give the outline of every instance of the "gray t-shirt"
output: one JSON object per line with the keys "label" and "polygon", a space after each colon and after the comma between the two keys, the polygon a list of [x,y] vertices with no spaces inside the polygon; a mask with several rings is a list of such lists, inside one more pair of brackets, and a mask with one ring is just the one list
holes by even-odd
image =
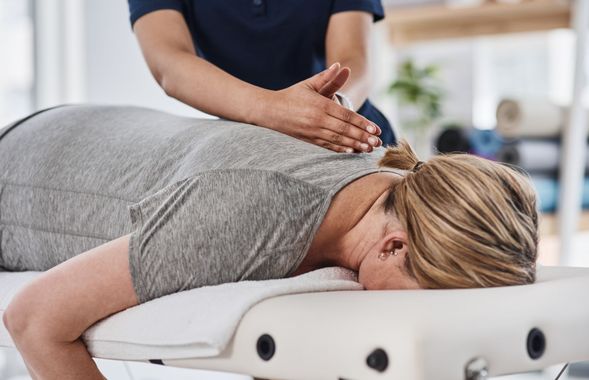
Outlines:
{"label": "gray t-shirt", "polygon": [[342,187],[361,176],[380,171],[401,172],[376,166],[384,150],[379,148],[370,154],[338,154],[265,128],[227,121],[187,118],[138,107],[104,106],[65,106],[36,115],[0,136],[0,265],[6,270],[45,270],[88,249],[131,232],[130,267],[135,289],[141,302],[182,290],[233,281],[266,279],[286,277],[296,269],[304,257],[333,197]]}

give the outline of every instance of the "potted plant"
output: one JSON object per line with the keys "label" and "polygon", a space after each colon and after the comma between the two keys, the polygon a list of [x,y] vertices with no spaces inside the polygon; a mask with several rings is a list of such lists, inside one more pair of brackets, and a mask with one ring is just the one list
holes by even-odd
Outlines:
{"label": "potted plant", "polygon": [[397,78],[389,87],[389,92],[397,97],[400,106],[399,113],[402,130],[409,133],[411,142],[416,148],[418,154],[425,156],[430,155],[431,144],[429,132],[434,122],[442,116],[441,105],[444,95],[440,82],[437,76],[439,69],[438,65],[430,64],[423,67],[418,66],[409,58],[401,64]]}

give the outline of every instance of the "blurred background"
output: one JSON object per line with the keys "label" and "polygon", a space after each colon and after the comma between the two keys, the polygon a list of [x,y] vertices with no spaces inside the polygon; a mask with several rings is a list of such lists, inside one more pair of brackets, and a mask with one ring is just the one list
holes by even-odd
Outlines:
{"label": "blurred background", "polygon": [[[372,100],[394,123],[398,133],[414,145],[423,159],[438,153],[461,151],[516,165],[529,172],[538,192],[541,212],[540,263],[546,265],[566,265],[589,266],[589,161],[587,157],[587,122],[585,112],[586,33],[589,17],[586,1],[548,0],[384,0],[387,18],[378,24],[372,45],[374,81]],[[58,104],[83,102],[139,105],[190,116],[207,116],[166,96],[149,73],[129,24],[127,2],[123,0],[0,0],[0,127],[37,110]],[[250,379],[242,376],[215,374],[199,371],[170,370],[152,365],[99,361],[106,375],[113,379]],[[0,355],[0,379],[27,379],[22,363],[14,350],[1,350]],[[589,379],[589,369],[581,362],[560,378]],[[542,372],[515,376],[508,379],[554,379],[559,369],[553,368]]]}

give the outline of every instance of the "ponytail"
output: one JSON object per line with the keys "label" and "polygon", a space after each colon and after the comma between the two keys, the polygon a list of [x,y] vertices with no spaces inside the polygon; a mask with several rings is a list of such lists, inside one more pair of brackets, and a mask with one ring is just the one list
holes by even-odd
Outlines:
{"label": "ponytail", "polygon": [[382,167],[389,167],[404,170],[413,170],[416,166],[420,162],[416,154],[406,140],[400,140],[397,145],[388,147],[384,155],[380,160],[378,164]]}

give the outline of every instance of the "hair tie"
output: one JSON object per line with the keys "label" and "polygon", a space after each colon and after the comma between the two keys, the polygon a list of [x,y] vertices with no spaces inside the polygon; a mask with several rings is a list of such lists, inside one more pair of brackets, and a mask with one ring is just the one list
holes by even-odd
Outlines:
{"label": "hair tie", "polygon": [[421,168],[424,163],[423,161],[418,161],[415,165],[412,170],[413,173],[415,173]]}

